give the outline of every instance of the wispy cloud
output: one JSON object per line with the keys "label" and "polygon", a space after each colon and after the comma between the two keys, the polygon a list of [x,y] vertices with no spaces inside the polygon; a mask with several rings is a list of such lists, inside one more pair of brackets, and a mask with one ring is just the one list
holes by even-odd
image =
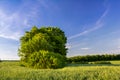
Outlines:
{"label": "wispy cloud", "polygon": [[[36,24],[30,23],[33,22],[38,18],[38,14],[40,14],[40,10],[41,6],[45,6],[45,4],[41,3],[37,3],[36,1],[36,4],[31,3],[27,2],[24,1],[24,4],[21,5],[19,9],[15,11],[8,15],[6,12],[7,9],[0,9],[0,31],[1,29],[0,33],[0,37],[9,39],[18,40],[19,40],[19,39],[24,32],[24,30],[26,30]],[[29,11],[26,11],[25,8],[26,7]],[[32,7],[27,7],[30,6]]]}
{"label": "wispy cloud", "polygon": [[85,47],[83,48],[80,49],[82,50],[89,50],[91,48]]}
{"label": "wispy cloud", "polygon": [[72,46],[71,45],[67,43],[66,46],[66,48],[70,49]]}
{"label": "wispy cloud", "polygon": [[84,35],[96,30],[102,27],[103,25],[103,23],[102,23],[98,25],[97,25],[94,27],[90,29],[84,31],[78,34],[74,35],[70,37],[68,37],[68,40],[76,38]]}
{"label": "wispy cloud", "polygon": [[21,32],[22,28],[21,30],[20,26],[24,26],[22,25],[26,26],[23,22],[24,18],[18,17],[21,16],[17,13],[13,13],[15,14],[7,15],[2,9],[0,12],[0,17],[1,15],[0,20],[0,31],[1,29],[0,33],[0,37],[7,38],[15,40],[18,40],[21,35],[22,35]]}
{"label": "wispy cloud", "polygon": [[117,48],[120,49],[120,46]]}
{"label": "wispy cloud", "polygon": [[[4,54],[0,53],[0,59],[2,59],[2,60],[18,60],[21,59],[17,56],[17,54],[15,55],[14,54],[10,54],[14,52],[7,52],[7,53],[4,53]],[[0,51],[1,52],[1,51]]]}
{"label": "wispy cloud", "polygon": [[109,8],[107,8],[97,21],[92,25],[90,26],[95,26],[90,29],[84,31],[75,35],[68,37],[68,40],[76,38],[84,35],[99,29],[102,27],[103,27],[103,22],[102,22],[104,18],[107,14],[109,10]]}
{"label": "wispy cloud", "polygon": [[95,24],[98,25],[102,23],[102,21],[107,14],[109,10],[109,7],[108,7],[101,16],[96,22]]}
{"label": "wispy cloud", "polygon": [[120,54],[120,49],[115,49],[111,50],[108,50],[103,52],[103,54]]}

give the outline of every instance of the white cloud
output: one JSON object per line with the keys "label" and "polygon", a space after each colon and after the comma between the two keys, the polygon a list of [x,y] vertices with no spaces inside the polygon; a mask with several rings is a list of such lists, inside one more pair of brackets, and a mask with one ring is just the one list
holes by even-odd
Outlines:
{"label": "white cloud", "polygon": [[120,46],[117,48],[120,49]]}
{"label": "white cloud", "polygon": [[9,8],[4,9],[4,11],[1,7],[0,10],[0,37],[6,38],[8,39],[19,40],[20,36],[23,35],[24,31],[29,29],[33,26],[38,24],[35,23],[39,22],[36,20],[43,17],[40,16],[44,13],[41,11],[44,7],[46,10],[50,10],[52,9],[48,6],[52,6],[48,4],[47,5],[46,1],[42,0],[38,0],[34,1],[34,3],[31,1],[26,1],[28,0],[22,2],[24,3],[20,5],[15,11],[11,12],[8,15],[6,12],[10,11]]}
{"label": "white cloud", "polygon": [[20,58],[16,55],[3,54],[0,53],[0,59],[3,60],[19,60]]}
{"label": "white cloud", "polygon": [[109,9],[108,7],[97,21],[96,20],[96,25],[98,25],[102,23],[102,21],[107,14],[109,10]]}
{"label": "white cloud", "polygon": [[11,39],[18,40],[18,39],[21,35],[20,31],[20,27],[17,25],[19,25],[19,20],[20,22],[20,24],[23,22],[18,19],[22,19],[19,17],[19,14],[16,14],[8,15],[3,11],[1,9],[0,13],[0,17],[1,15],[0,20],[0,31],[1,29],[0,33],[0,37],[7,38]]}
{"label": "white cloud", "polygon": [[72,46],[71,45],[67,43],[66,46],[66,48],[70,49]]}
{"label": "white cloud", "polygon": [[[22,36],[20,35],[23,35],[25,29],[26,30],[29,28],[31,28],[33,23],[32,23],[28,21],[32,21],[33,22],[36,18],[38,16],[37,14],[39,10],[39,5],[34,5],[33,3],[33,5],[30,3],[29,4],[27,3],[25,4],[19,9],[14,12],[11,13],[13,14],[7,14],[5,10],[1,9],[0,10],[0,31],[1,29],[0,33],[0,37],[9,39],[18,40],[20,40],[18,39]],[[31,4],[32,6],[33,7],[27,7],[31,10],[27,12],[23,12],[23,9],[25,8],[22,8]]]}
{"label": "white cloud", "polygon": [[3,34],[5,33],[0,34],[0,37],[8,39],[12,39],[18,41],[21,35],[21,33],[17,32],[11,35],[12,34]]}
{"label": "white cloud", "polygon": [[[3,49],[2,47],[4,46],[0,46],[0,59],[5,60],[19,60],[20,59],[18,55],[17,56],[17,50],[12,49],[15,47],[17,49],[14,45],[14,47],[12,46],[11,45],[12,48],[11,49],[5,48]],[[16,54],[14,54],[15,52]],[[1,50],[1,48],[2,48],[2,49]]]}
{"label": "white cloud", "polygon": [[102,22],[104,18],[107,14],[108,12],[108,7],[101,16],[94,24],[95,25],[90,25],[95,27],[92,27],[94,28],[89,29],[75,35],[68,37],[68,40],[76,38],[84,35],[99,29],[99,28],[103,27],[103,22]]}
{"label": "white cloud", "polygon": [[94,27],[90,29],[84,31],[78,34],[74,35],[70,37],[68,37],[69,40],[75,38],[82,36],[89,33],[94,31],[102,27],[103,26],[102,22],[101,24],[97,25]]}
{"label": "white cloud", "polygon": [[1,29],[0,33],[0,37],[11,39],[15,40],[19,40],[20,36],[23,35],[24,31],[29,29],[33,26],[38,24],[35,23],[39,22],[36,20],[40,18],[40,17],[42,18],[41,16],[43,12],[40,11],[44,8],[48,10],[50,10],[49,5],[43,0],[36,0],[35,2],[34,0],[34,4],[32,1],[23,1],[23,4],[20,5],[19,8],[9,14],[5,13],[10,10],[7,9],[7,8],[3,10],[4,9],[0,8],[0,31]]}
{"label": "white cloud", "polygon": [[81,50],[89,50],[91,48],[83,47],[85,48],[81,48]]}
{"label": "white cloud", "polygon": [[114,49],[112,50],[106,51],[103,53],[110,54],[114,54],[112,53],[116,54],[120,54],[120,49]]}

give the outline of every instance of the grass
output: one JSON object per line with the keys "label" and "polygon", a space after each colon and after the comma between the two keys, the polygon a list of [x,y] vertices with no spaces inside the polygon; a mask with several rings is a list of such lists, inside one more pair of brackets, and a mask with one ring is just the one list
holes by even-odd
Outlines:
{"label": "grass", "polygon": [[109,61],[113,64],[120,64],[120,61]]}
{"label": "grass", "polygon": [[112,64],[103,64],[105,65],[99,64],[69,64],[65,67],[60,69],[34,69],[23,67],[20,66],[18,61],[16,62],[4,61],[6,62],[2,61],[4,62],[0,62],[0,80],[120,80],[120,61],[111,61]]}

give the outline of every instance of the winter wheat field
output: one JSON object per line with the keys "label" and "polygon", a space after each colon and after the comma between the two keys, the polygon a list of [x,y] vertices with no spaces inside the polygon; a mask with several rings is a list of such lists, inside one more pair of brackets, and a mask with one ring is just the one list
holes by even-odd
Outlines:
{"label": "winter wheat field", "polygon": [[33,69],[20,66],[19,61],[2,61],[4,62],[0,62],[0,80],[120,80],[120,61],[109,61],[113,64],[69,64],[64,67],[65,68],[57,69]]}

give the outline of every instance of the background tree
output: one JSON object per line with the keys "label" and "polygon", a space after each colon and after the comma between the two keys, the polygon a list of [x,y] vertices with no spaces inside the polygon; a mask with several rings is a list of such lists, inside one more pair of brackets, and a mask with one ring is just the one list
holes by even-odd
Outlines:
{"label": "background tree", "polygon": [[0,61],[1,62],[2,62],[1,58]]}
{"label": "background tree", "polygon": [[[46,64],[44,63],[43,64],[41,63],[42,59],[41,61],[41,56],[46,55],[50,55],[57,60],[58,64],[61,62],[62,64],[60,65],[64,64],[62,61],[65,61],[61,59],[65,59],[67,50],[65,45],[67,41],[67,37],[66,39],[64,32],[59,28],[55,27],[43,27],[39,29],[35,26],[29,31],[25,32],[25,35],[21,37],[20,42],[21,43],[20,47],[18,51],[19,51],[19,55],[21,58],[22,64],[23,62],[25,66],[31,66],[37,68],[53,68],[51,67],[47,67],[43,66],[41,67],[37,67],[39,66],[44,64],[47,65],[48,66],[47,63],[48,63],[49,63],[50,66],[50,63],[51,62],[47,62],[50,61],[52,60],[48,59],[52,57],[48,56],[50,57],[46,57],[48,58]],[[53,66],[55,68],[62,67],[59,65],[60,66],[55,66],[57,65]],[[45,52],[44,54],[41,54],[41,51]],[[56,64],[54,60],[53,59],[53,64]],[[60,57],[57,56],[64,56],[62,57],[58,58]],[[36,67],[36,65],[37,64],[40,64],[38,65]],[[44,51],[47,51],[47,54],[46,52]],[[46,58],[42,58],[45,59],[46,59]],[[32,62],[32,65],[29,64],[31,64]],[[36,64],[33,64],[35,63],[36,63]]]}

